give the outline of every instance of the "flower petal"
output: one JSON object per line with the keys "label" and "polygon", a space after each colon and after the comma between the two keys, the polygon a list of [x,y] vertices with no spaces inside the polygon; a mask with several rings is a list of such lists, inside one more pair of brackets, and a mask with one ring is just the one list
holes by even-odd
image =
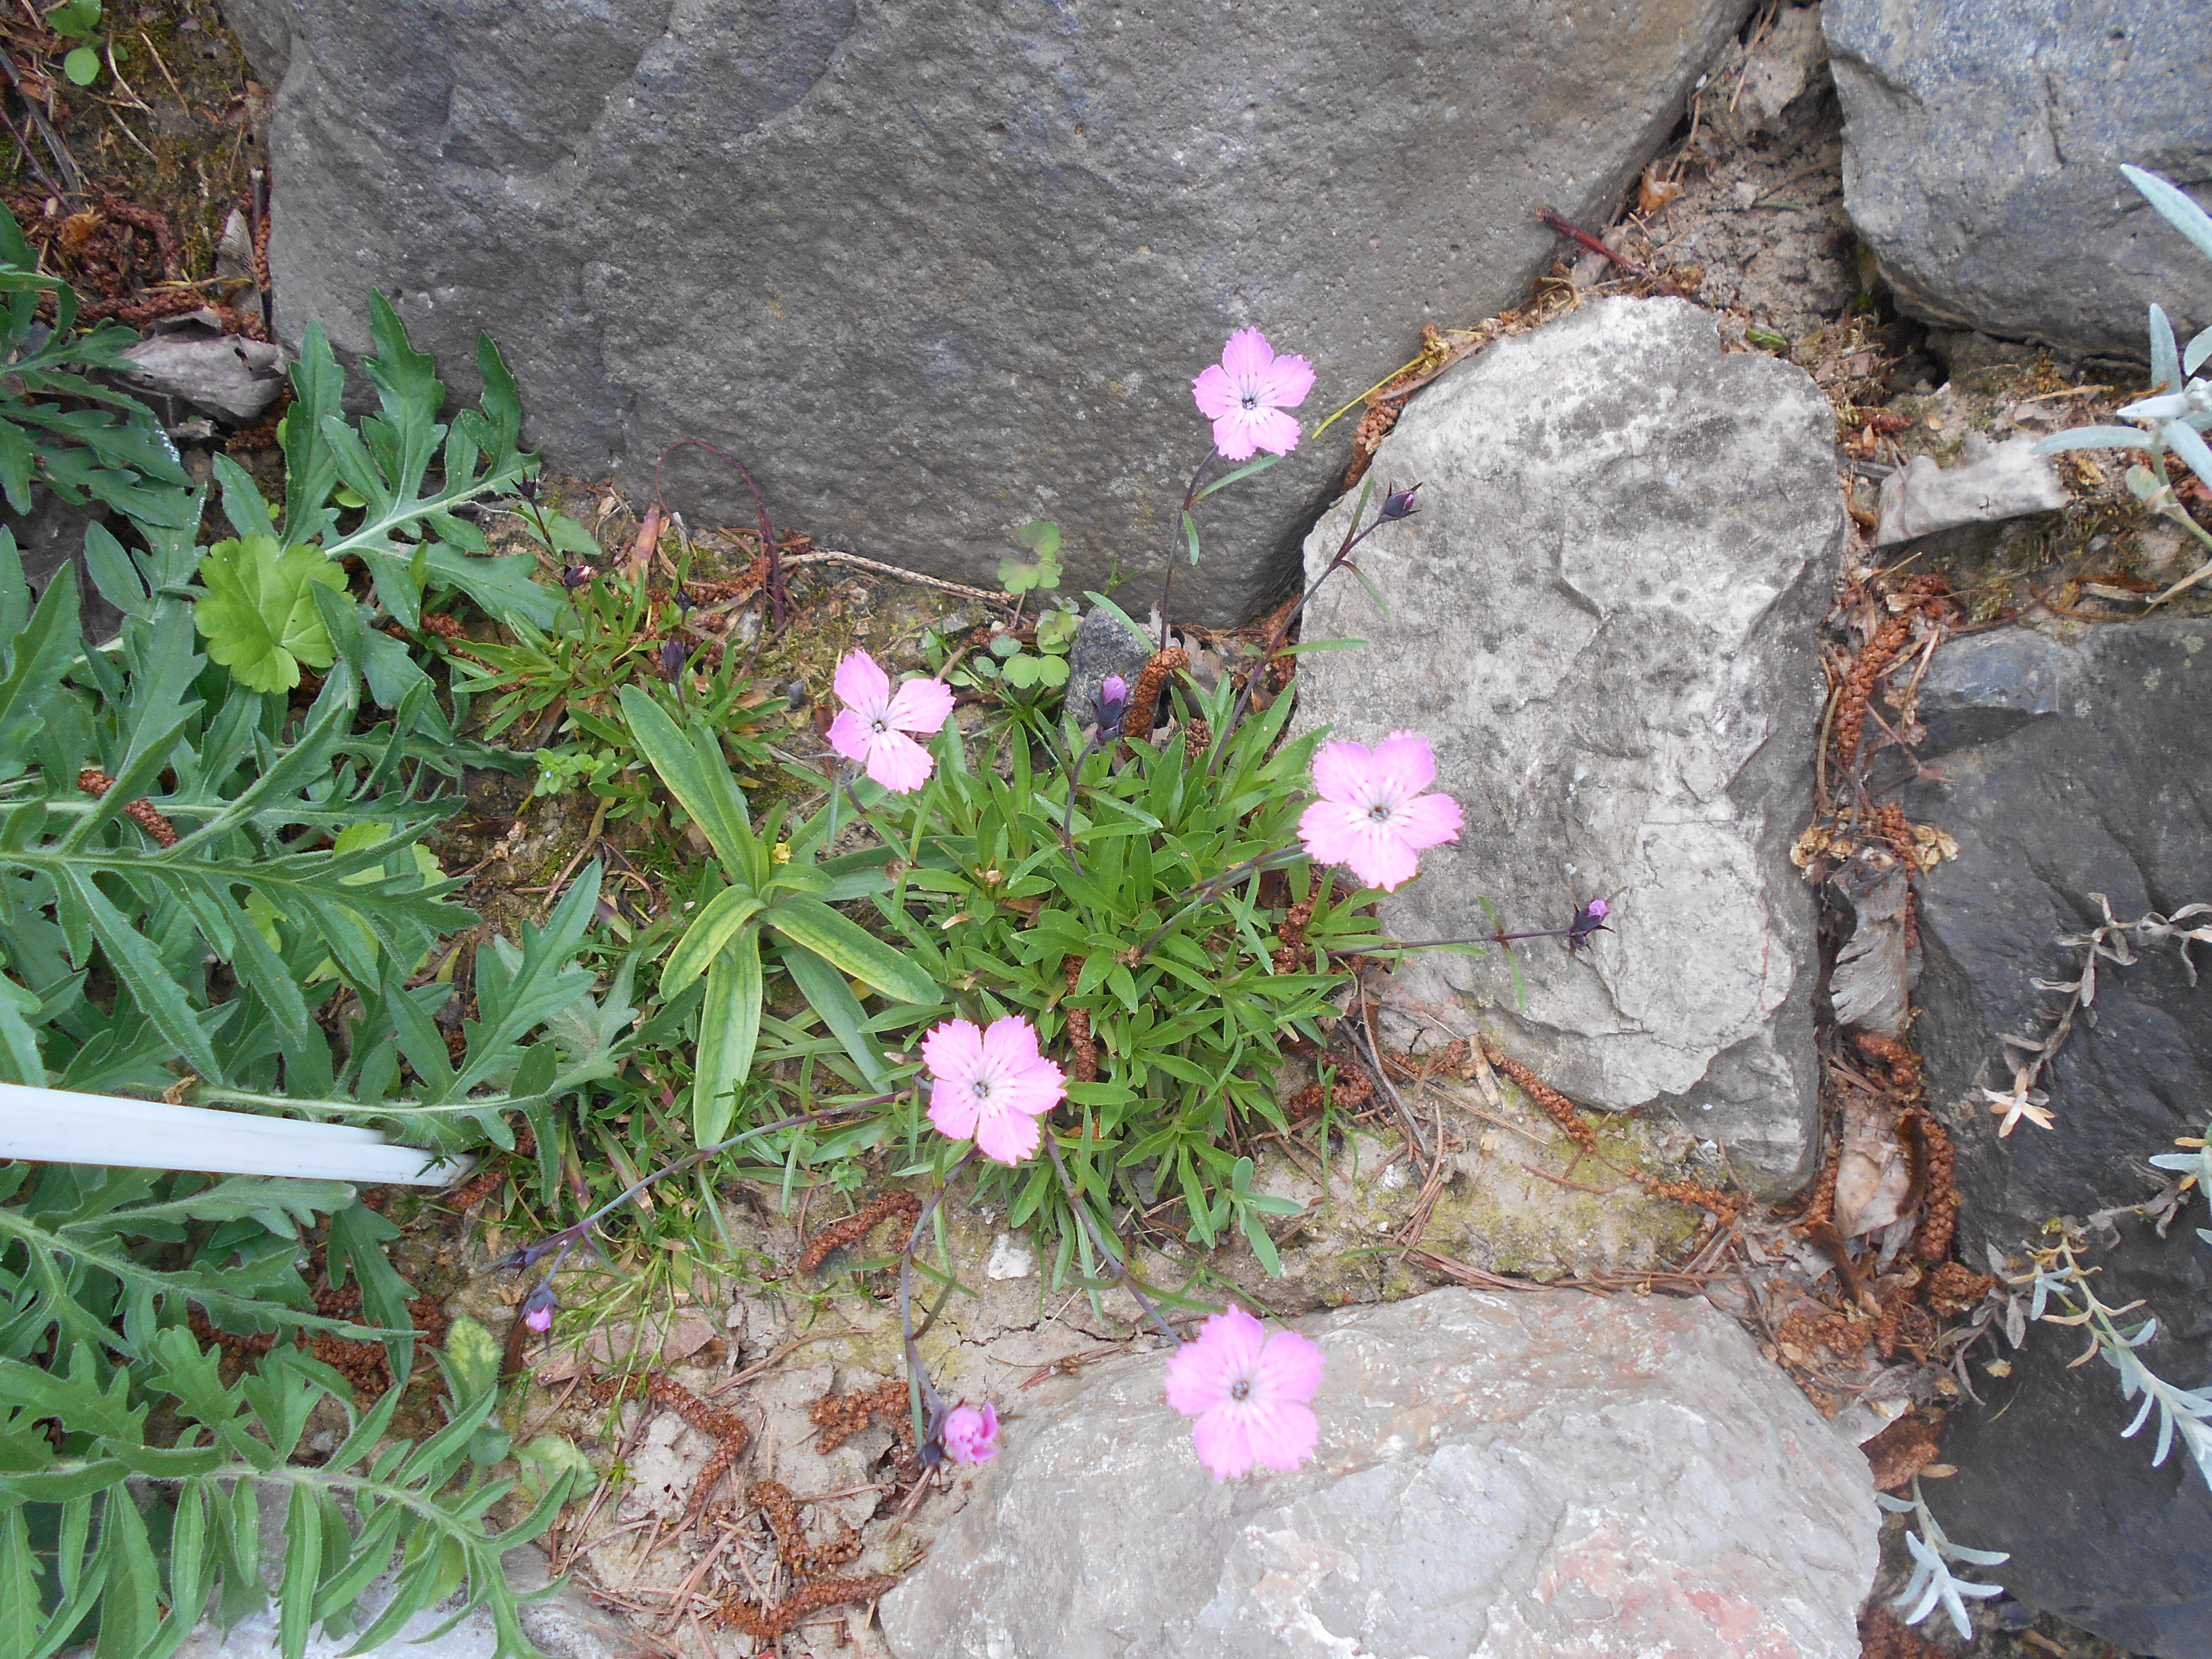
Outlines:
{"label": "flower petal", "polygon": [[1316,1343],[1297,1333],[1279,1329],[1267,1336],[1254,1375],[1254,1397],[1258,1400],[1304,1403],[1310,1401],[1319,1386],[1326,1358]]}
{"label": "flower petal", "polygon": [[1273,366],[1275,356],[1263,332],[1254,327],[1234,331],[1224,347],[1220,365],[1241,397],[1247,389],[1256,390],[1261,380]]}
{"label": "flower petal", "polygon": [[1312,770],[1317,790],[1325,799],[1347,803],[1358,802],[1373,772],[1373,754],[1365,745],[1347,740],[1326,743],[1314,758]]}
{"label": "flower petal", "polygon": [[1458,802],[1448,794],[1432,793],[1418,797],[1393,812],[1389,826],[1413,848],[1418,850],[1458,840],[1464,819]]}
{"label": "flower petal", "polygon": [[869,777],[893,793],[908,793],[921,787],[933,772],[933,759],[924,748],[897,730],[872,733],[867,746],[866,769]]}
{"label": "flower petal", "polygon": [[1261,402],[1281,409],[1299,405],[1310,391],[1316,375],[1312,363],[1303,356],[1287,355],[1276,357],[1268,370],[1263,374],[1259,386]]}
{"label": "flower petal", "polygon": [[1234,461],[1247,460],[1254,454],[1256,446],[1243,410],[1236,409],[1213,421],[1213,438],[1217,453],[1224,459]]}
{"label": "flower petal", "polygon": [[1296,448],[1301,434],[1300,424],[1296,418],[1281,410],[1264,408],[1253,412],[1249,430],[1251,441],[1256,447],[1273,455],[1285,455]]}
{"label": "flower petal", "polygon": [[933,734],[941,729],[954,708],[954,696],[940,679],[915,678],[899,685],[889,702],[885,719],[890,726],[914,733]]}
{"label": "flower petal", "polygon": [[848,761],[863,761],[867,757],[870,733],[868,718],[858,711],[848,709],[837,714],[831,723],[827,734],[828,740],[834,751]]}
{"label": "flower petal", "polygon": [[1373,827],[1364,813],[1348,803],[1324,799],[1312,803],[1305,810],[1297,827],[1297,834],[1310,858],[1322,865],[1346,864],[1363,844],[1367,831]]}
{"label": "flower petal", "polygon": [[841,660],[834,681],[836,696],[848,707],[871,720],[885,708],[890,696],[890,683],[886,673],[866,652],[854,650]]}
{"label": "flower petal", "polygon": [[1310,1407],[1296,1401],[1255,1401],[1247,1407],[1244,1423],[1245,1440],[1253,1461],[1265,1468],[1285,1473],[1294,1471],[1314,1453],[1318,1443],[1318,1422]]}
{"label": "flower petal", "polygon": [[1388,824],[1364,823],[1352,848],[1341,860],[1365,885],[1389,892],[1419,873],[1419,860],[1406,839]]}
{"label": "flower petal", "polygon": [[996,1019],[982,1032],[981,1048],[982,1060],[1000,1076],[1018,1075],[1039,1061],[1041,1052],[1035,1028],[1027,1019],[1016,1014]]}
{"label": "flower petal", "polygon": [[975,1137],[981,1108],[968,1082],[941,1079],[933,1086],[927,1114],[933,1127],[949,1139],[960,1141]]}
{"label": "flower petal", "polygon": [[1193,380],[1193,395],[1199,410],[1209,420],[1217,420],[1230,414],[1239,407],[1239,396],[1233,383],[1222,366],[1217,363],[1208,367]]}
{"label": "flower petal", "polygon": [[1395,806],[1412,799],[1431,784],[1437,772],[1428,738],[1411,731],[1393,731],[1374,750],[1373,776],[1384,800]]}
{"label": "flower petal", "polygon": [[994,1089],[988,1109],[976,1121],[973,1137],[977,1146],[986,1157],[1005,1164],[1018,1164],[1030,1157],[1040,1146],[1042,1133],[1036,1118],[1007,1108],[999,1090]]}
{"label": "flower petal", "polygon": [[975,1024],[963,1018],[953,1018],[939,1024],[925,1036],[921,1046],[925,1066],[934,1079],[971,1083],[981,1069],[983,1057],[982,1034]]}
{"label": "flower petal", "polygon": [[1200,1461],[1218,1481],[1234,1479],[1249,1473],[1255,1459],[1243,1416],[1232,1406],[1224,1406],[1200,1415],[1194,1425],[1194,1444]]}

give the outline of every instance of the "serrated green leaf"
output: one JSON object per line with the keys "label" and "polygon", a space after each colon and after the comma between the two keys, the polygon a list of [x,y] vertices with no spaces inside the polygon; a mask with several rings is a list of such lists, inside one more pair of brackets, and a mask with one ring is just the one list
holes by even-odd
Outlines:
{"label": "serrated green leaf", "polygon": [[314,546],[280,547],[271,537],[252,536],[216,543],[201,562],[198,574],[207,591],[195,608],[194,626],[208,641],[209,655],[248,688],[261,691],[287,691],[300,684],[301,665],[327,669],[334,660],[330,637],[312,595],[313,585],[343,589],[344,572]]}

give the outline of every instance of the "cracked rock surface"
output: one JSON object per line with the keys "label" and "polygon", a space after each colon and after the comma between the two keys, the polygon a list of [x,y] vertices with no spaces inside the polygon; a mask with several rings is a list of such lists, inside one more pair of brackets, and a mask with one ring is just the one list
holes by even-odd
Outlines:
{"label": "cracked rock surface", "polygon": [[[1428,953],[1401,975],[1409,995],[1459,1004],[1468,1019],[1576,1101],[1619,1109],[1664,1102],[1699,1135],[1723,1143],[1738,1175],[1774,1188],[1802,1177],[1812,1143],[1818,1069],[1812,1042],[1813,902],[1786,852],[1802,815],[1820,699],[1813,626],[1835,582],[1843,543],[1830,404],[1804,371],[1765,356],[1725,352],[1711,313],[1676,300],[1606,299],[1455,367],[1415,399],[1374,459],[1376,481],[1422,483],[1418,515],[1364,544],[1358,562],[1390,609],[1386,618],[1354,580],[1334,578],[1308,611],[1304,638],[1364,638],[1368,648],[1304,658],[1298,720],[1369,744],[1399,727],[1425,732],[1467,821],[1461,842],[1425,855],[1424,875],[1382,906],[1386,933],[1411,941],[1492,933],[1488,899],[1510,930],[1562,926],[1589,897],[1614,897],[1617,928],[1578,956],[1552,938],[1515,945],[1526,1003],[1503,957]],[[1353,496],[1346,496],[1307,541],[1308,572],[1317,573],[1340,543]]]}
{"label": "cracked rock surface", "polygon": [[1487,1659],[1680,1654],[1856,1659],[1856,1610],[1874,1574],[1878,1520],[1865,1462],[1729,1320],[1701,1299],[1595,1297],[1571,1291],[1505,1297],[1447,1288],[1413,1300],[1300,1322],[1328,1357],[1316,1409],[1323,1434],[1316,1459],[1300,1472],[1218,1484],[1194,1460],[1188,1423],[1162,1405],[1162,1357],[1139,1353],[1042,1386],[1023,1400],[1023,1431],[965,1487],[966,1507],[881,1609],[885,1637],[899,1659],[1286,1659],[1474,1655]]}

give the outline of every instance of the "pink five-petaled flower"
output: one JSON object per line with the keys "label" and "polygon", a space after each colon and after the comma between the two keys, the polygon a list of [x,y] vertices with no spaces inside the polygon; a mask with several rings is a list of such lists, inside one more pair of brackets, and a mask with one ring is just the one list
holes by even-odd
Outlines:
{"label": "pink five-petaled flower", "polygon": [[1200,1462],[1219,1480],[1237,1478],[1257,1466],[1284,1472],[1293,1471],[1313,1453],[1318,1440],[1318,1423],[1310,1404],[1322,1375],[1323,1355],[1316,1343],[1292,1332],[1267,1333],[1259,1320],[1237,1307],[1206,1319],[1198,1337],[1180,1347],[1167,1364],[1166,1397],[1172,1408],[1194,1419],[1194,1443]]}
{"label": "pink five-petaled flower", "polygon": [[981,1031],[972,1022],[956,1018],[939,1024],[927,1035],[922,1045],[925,1064],[933,1080],[927,1115],[934,1127],[951,1139],[972,1139],[987,1158],[1008,1164],[1018,1164],[1036,1152],[1042,1138],[1037,1119],[1050,1111],[1065,1095],[1064,1076],[1058,1065],[1040,1054],[1035,1028],[1024,1018],[1009,1015]]}
{"label": "pink five-petaled flower", "polygon": [[864,651],[854,651],[842,659],[835,677],[835,692],[846,707],[830,724],[827,737],[833,750],[844,758],[864,763],[867,776],[893,793],[906,793],[919,788],[933,770],[933,758],[908,733],[933,734],[941,730],[953,707],[953,696],[942,681],[932,678],[908,680],[894,691],[886,672]]}
{"label": "pink five-petaled flower", "polygon": [[1462,809],[1449,795],[1422,793],[1436,775],[1430,742],[1419,733],[1394,732],[1372,750],[1358,742],[1335,741],[1322,747],[1312,769],[1321,799],[1306,808],[1297,830],[1310,855],[1322,864],[1346,864],[1363,883],[1389,893],[1419,872],[1418,851],[1457,839],[1462,823]]}
{"label": "pink five-petaled flower", "polygon": [[999,1449],[994,1443],[999,1426],[994,1407],[988,1403],[979,1409],[964,1404],[948,1413],[942,1428],[942,1441],[945,1451],[956,1462],[969,1465],[979,1464],[997,1455]]}
{"label": "pink five-petaled flower", "polygon": [[1218,364],[1210,365],[1193,380],[1194,398],[1201,413],[1212,421],[1216,450],[1224,459],[1237,462],[1250,458],[1257,449],[1279,456],[1295,449],[1300,436],[1299,423],[1285,410],[1300,404],[1313,386],[1316,373],[1309,359],[1296,356],[1276,356],[1259,329],[1244,329],[1230,336]]}

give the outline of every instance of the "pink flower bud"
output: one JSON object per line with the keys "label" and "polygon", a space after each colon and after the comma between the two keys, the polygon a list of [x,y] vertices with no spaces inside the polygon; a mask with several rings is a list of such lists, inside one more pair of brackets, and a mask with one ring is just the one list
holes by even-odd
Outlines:
{"label": "pink flower bud", "polygon": [[994,1443],[999,1426],[994,1407],[988,1403],[979,1409],[964,1404],[949,1413],[943,1425],[943,1440],[945,1451],[957,1463],[977,1465],[997,1455],[999,1449]]}

